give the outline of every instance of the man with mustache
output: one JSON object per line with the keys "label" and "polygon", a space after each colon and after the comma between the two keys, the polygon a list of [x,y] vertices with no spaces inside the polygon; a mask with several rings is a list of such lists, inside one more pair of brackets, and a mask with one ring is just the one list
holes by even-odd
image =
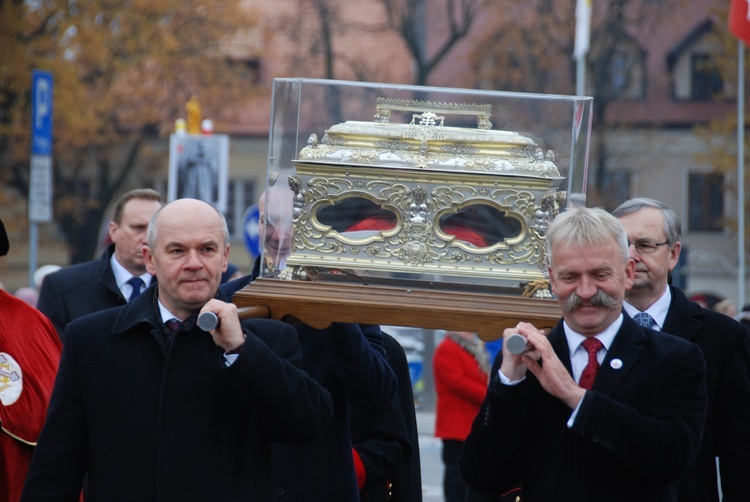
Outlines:
{"label": "man with mustache", "polygon": [[[635,274],[632,288],[626,292],[624,309],[633,318],[645,318],[652,328],[693,342],[701,348],[706,360],[706,384],[709,402],[709,408],[706,425],[698,454],[686,474],[680,479],[678,500],[682,502],[718,502],[720,490],[724,500],[750,500],[750,430],[750,382],[746,374],[750,365],[750,353],[746,328],[729,316],[704,308],[688,299],[680,289],[669,284],[670,273],[677,265],[681,248],[680,238],[681,226],[675,211],[658,201],[645,198],[634,198],[620,205],[613,213],[620,221],[628,235],[630,255],[635,263]],[[716,462],[717,456],[719,461],[721,490],[718,485]]]}
{"label": "man with mustache", "polygon": [[615,217],[600,209],[572,208],[555,218],[546,235],[551,286],[564,316],[548,337],[529,322],[504,330],[503,339],[518,333],[527,339],[529,351],[513,355],[506,344],[493,367],[487,394],[466,441],[461,460],[462,475],[473,490],[498,497],[521,486],[524,501],[676,501],[677,482],[696,453],[704,425],[706,409],[705,363],[698,347],[676,337],[666,337],[640,325],[622,313],[622,300],[633,279],[635,265],[628,255],[628,241],[624,230]]}

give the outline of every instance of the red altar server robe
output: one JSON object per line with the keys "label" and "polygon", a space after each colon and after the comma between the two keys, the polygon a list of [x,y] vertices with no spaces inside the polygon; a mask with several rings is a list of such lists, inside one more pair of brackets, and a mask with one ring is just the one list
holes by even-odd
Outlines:
{"label": "red altar server robe", "polygon": [[15,502],[19,500],[32,454],[43,425],[58,366],[62,348],[61,340],[50,321],[36,309],[0,289],[0,502]]}

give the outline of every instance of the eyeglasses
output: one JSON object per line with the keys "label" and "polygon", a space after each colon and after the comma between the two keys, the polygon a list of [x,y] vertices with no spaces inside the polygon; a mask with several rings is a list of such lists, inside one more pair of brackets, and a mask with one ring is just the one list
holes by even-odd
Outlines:
{"label": "eyeglasses", "polygon": [[634,246],[636,251],[640,254],[651,254],[657,251],[659,246],[667,245],[670,243],[667,241],[661,242],[657,242],[650,240],[639,240],[634,242],[629,241],[628,244]]}

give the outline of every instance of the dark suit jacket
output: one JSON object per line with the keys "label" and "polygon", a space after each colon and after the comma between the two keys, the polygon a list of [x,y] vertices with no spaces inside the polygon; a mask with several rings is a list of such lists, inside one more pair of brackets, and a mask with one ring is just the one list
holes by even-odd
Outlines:
{"label": "dark suit jacket", "polygon": [[110,259],[114,251],[114,244],[110,244],[105,252],[98,259],[65,267],[45,277],[42,284],[37,304],[37,308],[49,318],[60,336],[68,323],[77,318],[87,314],[127,304],[127,302],[117,285],[111,266]]}
{"label": "dark suit jacket", "polygon": [[294,328],[271,319],[243,321],[247,339],[235,363],[226,367],[222,348],[215,345],[210,335],[196,328],[179,330],[168,347],[156,312],[153,286],[126,306],[95,313],[72,322],[66,329],[61,362],[50,405],[49,414],[32,461],[22,501],[77,501],[84,475],[88,473],[88,501],[272,501],[270,441],[312,442],[332,418],[330,394],[294,365],[300,363],[302,355]]}
{"label": "dark suit jacket", "polygon": [[305,502],[318,499],[337,501],[357,501],[358,492],[351,448],[352,447],[347,406],[351,405],[365,412],[375,412],[386,408],[396,394],[396,379],[386,359],[379,327],[335,323],[331,327],[320,330],[301,324],[296,326],[303,353],[302,368],[331,393],[334,410],[333,420],[317,441],[305,446],[292,446],[275,443],[272,448],[273,460],[273,473],[277,502]]}
{"label": "dark suit jacket", "polygon": [[[421,469],[416,418],[412,385],[407,359],[404,350],[396,339],[383,332],[383,341],[388,361],[398,380],[397,394],[388,408],[380,412],[366,413],[353,406],[349,406],[352,442],[364,466],[366,475],[364,487],[359,496],[363,502],[418,502],[422,500]],[[389,482],[391,498],[387,496]]]}
{"label": "dark suit jacket", "polygon": [[[311,500],[355,501],[359,498],[351,448],[352,444],[349,424],[348,405],[353,406],[366,413],[376,412],[387,408],[396,394],[397,384],[396,378],[388,363],[383,346],[383,338],[379,327],[336,323],[322,331],[300,323],[296,327],[303,353],[302,368],[331,393],[334,410],[333,420],[316,442],[302,447],[274,444],[272,448],[274,484],[277,502],[307,502]],[[232,293],[248,285],[259,273],[260,258],[257,258],[251,274],[222,286],[221,291]]]}
{"label": "dark suit jacket", "polygon": [[[470,487],[482,492],[500,494],[523,484],[523,502],[548,501],[676,501],[678,477],[685,472],[697,450],[706,415],[705,364],[699,348],[678,338],[642,328],[625,315],[624,320],[602,365],[592,390],[586,393],[572,428],[566,426],[573,410],[546,392],[530,371],[524,381],[514,386],[501,385],[497,374],[502,358],[496,359],[487,395],[465,444],[461,461],[461,472]],[[570,357],[561,321],[548,337],[556,353],[570,371]]]}
{"label": "dark suit jacket", "polygon": [[750,365],[750,354],[747,331],[742,325],[726,315],[703,308],[692,302],[677,288],[671,287],[672,301],[662,330],[699,345],[705,356],[707,373],[706,380],[709,408],[704,434],[696,459],[680,481],[679,501],[711,502],[719,500],[718,494],[715,457],[719,457],[721,487],[724,501],[750,501],[750,415],[750,381],[747,376]]}

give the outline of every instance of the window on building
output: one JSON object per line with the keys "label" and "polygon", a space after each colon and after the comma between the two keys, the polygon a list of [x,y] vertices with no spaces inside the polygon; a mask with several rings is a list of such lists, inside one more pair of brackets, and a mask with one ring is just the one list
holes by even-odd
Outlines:
{"label": "window on building", "polygon": [[619,49],[612,56],[610,63],[610,75],[609,82],[611,95],[615,96],[619,99],[628,99],[632,100],[643,99],[645,95],[645,84],[644,55],[642,50],[634,43],[630,43]]}
{"label": "window on building", "polygon": [[722,30],[715,27],[713,19],[706,19],[676,43],[667,55],[667,62],[672,82],[673,99],[681,101],[705,101],[721,99],[730,100],[736,96],[736,87],[732,82],[723,80],[717,61],[717,55],[724,51],[721,41]]}
{"label": "window on building", "polygon": [[688,230],[692,232],[722,232],[724,225],[724,178],[722,174],[716,173],[689,173],[688,184]]}
{"label": "window on building", "polygon": [[721,94],[724,86],[722,78],[714,58],[707,54],[693,54],[691,60],[691,99],[698,101],[708,101],[714,99]]}

